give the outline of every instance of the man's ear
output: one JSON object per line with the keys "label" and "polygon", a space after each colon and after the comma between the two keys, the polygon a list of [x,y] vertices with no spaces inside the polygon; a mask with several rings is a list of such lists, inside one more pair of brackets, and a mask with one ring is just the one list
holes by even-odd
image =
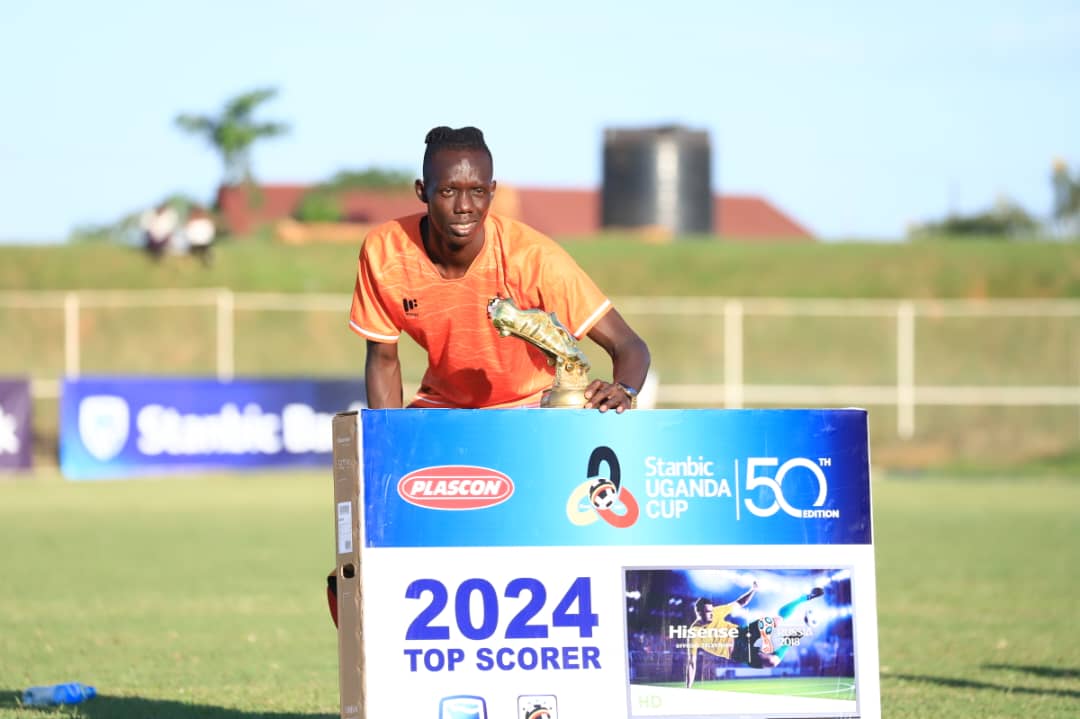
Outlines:
{"label": "man's ear", "polygon": [[414,185],[414,189],[419,200],[427,205],[427,200],[425,192],[425,187],[423,181],[417,178]]}

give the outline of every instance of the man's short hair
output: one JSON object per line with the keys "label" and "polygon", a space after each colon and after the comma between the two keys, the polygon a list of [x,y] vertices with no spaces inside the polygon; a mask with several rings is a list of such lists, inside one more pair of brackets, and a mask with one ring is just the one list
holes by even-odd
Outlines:
{"label": "man's short hair", "polygon": [[708,606],[712,606],[713,602],[707,598],[701,597],[695,603],[695,611],[699,614],[704,613],[705,607]]}
{"label": "man's short hair", "polygon": [[492,154],[485,141],[483,133],[479,128],[468,126],[454,129],[446,126],[439,126],[430,130],[425,137],[426,147],[423,160],[423,172],[425,181],[429,178],[430,162],[438,152],[448,149],[455,150],[474,150],[481,151],[486,154],[493,166]]}

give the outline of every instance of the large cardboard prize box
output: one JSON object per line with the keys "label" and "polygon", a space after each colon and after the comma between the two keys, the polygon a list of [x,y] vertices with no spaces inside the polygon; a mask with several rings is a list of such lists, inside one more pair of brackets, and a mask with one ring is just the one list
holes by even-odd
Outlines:
{"label": "large cardboard prize box", "polygon": [[572,410],[368,410],[337,415],[333,421],[341,708],[342,719],[577,719],[657,717],[875,717],[880,715],[875,586],[866,412],[845,410],[649,410],[619,414]]}

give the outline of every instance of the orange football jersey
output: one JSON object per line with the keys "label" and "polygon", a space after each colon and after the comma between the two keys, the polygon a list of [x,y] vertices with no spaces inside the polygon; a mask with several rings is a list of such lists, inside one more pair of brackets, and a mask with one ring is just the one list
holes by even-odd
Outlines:
{"label": "orange football jersey", "polygon": [[542,351],[520,338],[499,336],[487,314],[487,303],[496,296],[511,297],[520,309],[538,308],[554,314],[578,340],[587,334],[611,307],[610,301],[562,247],[546,236],[517,221],[489,213],[484,226],[484,246],[463,278],[444,279],[424,251],[420,230],[421,213],[391,221],[371,230],[361,248],[349,325],[360,336],[378,342],[395,343],[404,331],[428,352],[429,365],[411,407],[491,408],[538,404],[541,393],[551,385],[554,371]]}

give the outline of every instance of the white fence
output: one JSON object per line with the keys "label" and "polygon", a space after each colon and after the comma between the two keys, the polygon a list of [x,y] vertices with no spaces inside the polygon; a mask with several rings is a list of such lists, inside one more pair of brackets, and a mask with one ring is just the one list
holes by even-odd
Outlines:
{"label": "white fence", "polygon": [[[917,406],[1068,406],[1080,408],[1080,363],[1072,356],[1067,384],[1060,381],[1043,384],[919,384],[916,374],[918,348],[916,326],[919,318],[1060,319],[1068,323],[1080,322],[1080,300],[842,300],[699,297],[631,297],[616,300],[617,308],[636,325],[639,318],[699,318],[709,331],[722,333],[721,382],[669,383],[660,367],[659,405],[744,407],[758,405],[895,406],[898,435],[904,439],[914,435]],[[877,384],[755,384],[744,381],[746,326],[757,319],[768,317],[801,318],[867,318],[892,323],[895,329],[895,357],[889,372],[895,380]],[[214,312],[215,362],[217,376],[226,381],[235,375],[236,314],[243,310],[345,314],[349,295],[237,293],[224,289],[203,290],[134,291],[0,292],[0,309],[54,309],[63,314],[63,370],[66,377],[79,376],[81,361],[80,313],[95,308],[208,307]],[[58,379],[33,378],[34,396],[45,398],[58,396]],[[1068,340],[1076,353],[1080,330],[1069,325]]]}

